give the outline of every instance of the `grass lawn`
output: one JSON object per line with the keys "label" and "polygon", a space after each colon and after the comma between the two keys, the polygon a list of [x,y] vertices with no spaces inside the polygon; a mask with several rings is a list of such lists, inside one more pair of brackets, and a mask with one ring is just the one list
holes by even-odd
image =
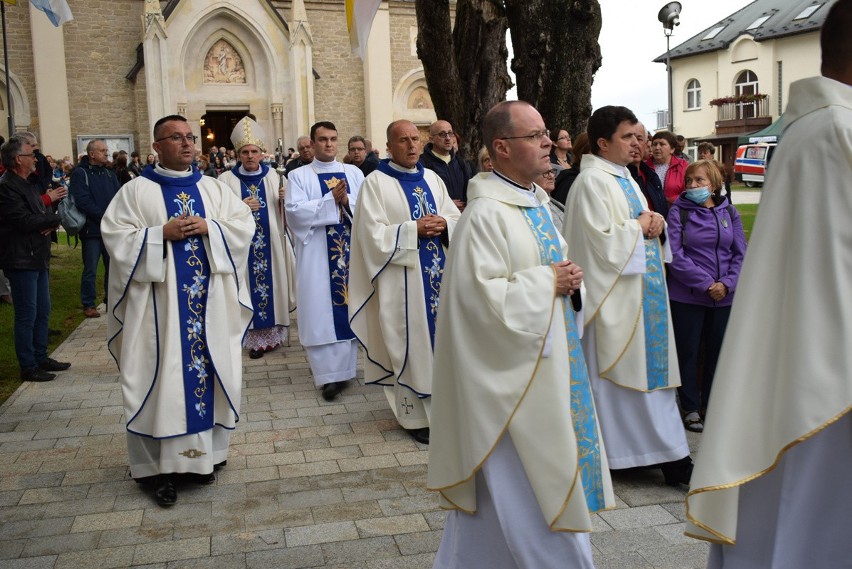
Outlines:
{"label": "grass lawn", "polygon": [[750,235],[758,209],[758,204],[742,204],[738,205],[734,204],[739,213],[742,221],[745,235],[747,240],[750,238]]}
{"label": "grass lawn", "polygon": [[[52,307],[49,328],[61,331],[60,335],[50,337],[49,352],[63,342],[68,336],[84,319],[80,298],[80,282],[82,271],[82,262],[80,244],[75,249],[67,245],[64,233],[59,233],[59,243],[52,246],[52,253],[57,256],[51,259],[50,286]],[[13,324],[14,316],[12,307],[3,303],[0,307],[0,361],[0,403],[4,402],[21,384],[18,364],[14,348]],[[103,268],[101,264],[97,281],[98,295],[98,303],[103,297]]]}

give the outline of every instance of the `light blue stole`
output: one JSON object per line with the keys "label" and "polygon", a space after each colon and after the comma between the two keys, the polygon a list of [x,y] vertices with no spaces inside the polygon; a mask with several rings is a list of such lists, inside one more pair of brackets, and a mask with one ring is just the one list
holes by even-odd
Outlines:
{"label": "light blue stole", "polygon": [[[658,239],[645,239],[646,271],[643,276],[643,311],[645,340],[647,385],[648,391],[668,387],[668,307],[666,297],[666,284],[661,252]],[[632,218],[638,218],[642,210],[641,203],[629,179],[616,176],[627,200]]]}
{"label": "light blue stole", "polygon": [[[556,302],[561,303],[569,354],[570,384],[570,409],[577,445],[579,467],[588,509],[591,513],[606,509],[601,466],[600,445],[598,437],[598,426],[588,372],[576,325],[575,315],[569,299],[560,297]],[[519,207],[538,245],[542,265],[549,265],[563,260],[557,232],[545,206],[536,207]]]}

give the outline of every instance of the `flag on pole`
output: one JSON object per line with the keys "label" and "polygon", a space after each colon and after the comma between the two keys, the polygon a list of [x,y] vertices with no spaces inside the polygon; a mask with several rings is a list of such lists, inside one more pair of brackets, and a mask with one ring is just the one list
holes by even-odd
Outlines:
{"label": "flag on pole", "polygon": [[16,0],[1,0],[5,3],[11,5],[16,5]]}
{"label": "flag on pole", "polygon": [[54,26],[58,27],[67,22],[72,20],[73,16],[66,0],[30,0],[31,4],[36,8],[44,12]]}
{"label": "flag on pole", "polygon": [[345,0],[347,28],[349,34],[352,53],[359,56],[363,61],[371,26],[378,9],[381,4],[381,0]]}

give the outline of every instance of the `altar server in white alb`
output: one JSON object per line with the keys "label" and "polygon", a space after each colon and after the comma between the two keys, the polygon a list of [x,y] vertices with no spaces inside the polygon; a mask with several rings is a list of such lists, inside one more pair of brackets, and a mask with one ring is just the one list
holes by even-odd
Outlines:
{"label": "altar server in white alb", "polygon": [[440,492],[442,506],[450,511],[434,565],[436,569],[508,568],[531,569],[593,569],[591,544],[592,512],[614,507],[614,497],[570,295],[580,288],[584,272],[567,257],[568,250],[550,216],[547,194],[532,181],[551,168],[549,158],[551,143],[541,115],[526,102],[514,101],[497,104],[483,119],[483,136],[495,170],[470,179],[465,211],[457,225],[447,259],[436,332],[428,487]]}
{"label": "altar server in white alb", "polygon": [[774,155],[740,279],[719,363],[687,503],[687,535],[713,542],[708,563],[709,569],[832,569],[852,567],[852,545],[850,525],[852,454],[852,305],[849,298],[852,282],[852,61],[852,0],[838,0],[831,8],[821,29],[822,76],[800,80],[791,84],[783,137]]}
{"label": "altar server in white alb", "polygon": [[241,341],[252,315],[251,300],[242,280],[255,225],[249,208],[223,184],[192,167],[196,139],[185,118],[175,115],[158,120],[154,128],[154,145],[160,162],[143,170],[141,175],[122,187],[103,216],[100,230],[112,260],[109,280],[108,347],[119,365],[131,474],[135,480],[150,482],[159,505],[172,506],[177,500],[178,472],[195,482],[213,483],[215,467],[226,463],[231,432],[238,418],[242,379]]}
{"label": "altar server in white alb", "polygon": [[378,168],[366,178],[360,193],[353,226],[349,289],[350,326],[365,349],[365,382],[385,386],[385,393],[399,423],[419,442],[428,444],[431,397],[434,336],[446,251],[460,214],[439,176],[418,162],[421,150],[420,136],[416,125],[405,119],[390,124],[387,130],[387,146],[392,158],[380,162]]}
{"label": "altar server in white alb", "polygon": [[324,399],[331,402],[343,389],[347,381],[356,376],[357,342],[348,322],[348,278],[352,216],[364,175],[357,167],[336,161],[338,133],[334,123],[324,121],[312,125],[310,135],[314,158],[311,163],[290,173],[285,205],[288,223],[293,234],[296,257],[297,305],[300,341],[305,348],[316,386],[321,388]]}
{"label": "altar server in white alb", "polygon": [[250,292],[254,311],[251,327],[243,342],[244,347],[248,349],[250,358],[255,359],[283,344],[289,345],[288,333],[291,306],[295,308],[294,295],[295,257],[284,226],[283,205],[284,188],[276,171],[261,163],[265,147],[264,134],[257,122],[247,116],[240,120],[231,134],[231,141],[240,161],[230,170],[222,173],[218,179],[229,186],[236,196],[243,200],[251,208],[255,222],[255,232],[248,258],[246,282]]}
{"label": "altar server in white alb", "polygon": [[649,210],[646,200],[626,167],[641,150],[635,134],[636,116],[626,107],[607,106],[596,110],[588,121],[588,133],[592,154],[583,155],[580,172],[567,199],[563,231],[574,260],[584,268],[586,290],[584,347],[610,466],[614,469],[659,465],[668,485],[688,484],[692,468],[686,436],[675,398],[680,379],[676,350],[668,307],[668,297],[663,263],[672,256],[660,239],[665,227],[664,217]]}

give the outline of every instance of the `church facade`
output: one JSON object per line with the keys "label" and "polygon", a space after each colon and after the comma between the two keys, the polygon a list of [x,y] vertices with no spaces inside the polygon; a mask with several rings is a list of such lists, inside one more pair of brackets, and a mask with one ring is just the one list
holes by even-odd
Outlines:
{"label": "church facade", "polygon": [[[122,149],[151,153],[151,129],[157,118],[173,113],[186,117],[199,140],[198,149],[229,145],[231,127],[245,114],[252,113],[268,135],[268,151],[296,146],[296,139],[318,120],[331,120],[339,128],[341,154],[346,153],[346,139],[356,134],[371,138],[379,149],[385,144],[385,128],[390,121],[405,117],[424,127],[435,119],[422,68],[416,54],[416,20],[413,0],[384,0],[373,24],[364,61],[351,53],[343,0],[121,0],[70,0],[74,20],[56,29],[42,13],[23,2],[7,7],[11,107],[15,130],[31,130],[39,136],[44,154],[77,156],[92,137],[106,138],[111,150]],[[5,119],[10,108],[4,84],[0,98]],[[7,121],[3,120],[0,134],[8,135]]]}

